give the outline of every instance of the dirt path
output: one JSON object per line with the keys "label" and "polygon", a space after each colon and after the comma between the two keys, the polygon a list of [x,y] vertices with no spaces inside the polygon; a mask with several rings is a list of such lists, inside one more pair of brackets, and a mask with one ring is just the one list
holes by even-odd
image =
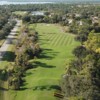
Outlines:
{"label": "dirt path", "polygon": [[[1,62],[3,57],[7,51],[8,47],[12,44],[13,39],[15,39],[15,38],[18,33],[17,31],[20,25],[21,25],[21,21],[19,20],[17,20],[17,22],[16,26],[15,26],[7,37],[7,38],[3,44],[0,49],[0,62]],[[7,85],[8,87],[7,83],[8,84],[6,77],[7,79],[7,75],[5,75],[3,80],[0,80],[0,100],[9,100],[8,89]]]}

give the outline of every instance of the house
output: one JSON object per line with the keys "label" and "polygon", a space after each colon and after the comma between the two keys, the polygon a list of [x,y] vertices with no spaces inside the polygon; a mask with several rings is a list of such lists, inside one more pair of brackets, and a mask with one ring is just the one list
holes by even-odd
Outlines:
{"label": "house", "polygon": [[92,17],[92,24],[97,23],[99,23],[99,18],[95,16],[96,17]]}

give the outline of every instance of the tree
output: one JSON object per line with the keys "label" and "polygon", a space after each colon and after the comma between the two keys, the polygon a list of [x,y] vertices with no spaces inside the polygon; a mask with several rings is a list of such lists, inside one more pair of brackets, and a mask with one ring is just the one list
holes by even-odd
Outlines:
{"label": "tree", "polygon": [[28,15],[26,15],[22,18],[23,22],[30,22],[31,21],[31,17]]}
{"label": "tree", "polygon": [[85,56],[89,53],[88,52],[84,46],[79,46],[77,47],[73,50],[73,54],[78,58],[80,59],[84,57],[87,57]]}
{"label": "tree", "polygon": [[95,32],[91,32],[88,37],[88,39],[84,44],[87,49],[91,51],[93,51],[97,53],[100,53],[100,35],[98,34],[93,33]]}

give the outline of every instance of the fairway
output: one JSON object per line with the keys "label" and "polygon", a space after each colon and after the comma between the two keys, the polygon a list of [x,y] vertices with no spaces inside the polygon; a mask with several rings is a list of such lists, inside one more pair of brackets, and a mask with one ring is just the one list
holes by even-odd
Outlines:
{"label": "fairway", "polygon": [[23,16],[28,13],[26,12],[28,11],[16,11],[14,12],[13,13],[13,14]]}
{"label": "fairway", "polygon": [[70,60],[74,57],[71,52],[79,43],[74,40],[74,35],[67,33],[63,32],[61,27],[55,24],[37,24],[35,25],[30,25],[30,29],[31,28],[35,27],[39,34],[39,43],[43,51],[40,56],[40,57],[30,61],[33,64],[34,68],[29,70],[26,72],[26,76],[24,79],[25,81],[24,86],[22,86],[20,91],[10,91],[9,94],[9,100],[56,100],[55,96],[54,98],[53,95],[54,91],[55,91],[60,83],[61,74],[62,75],[65,73],[66,65]]}

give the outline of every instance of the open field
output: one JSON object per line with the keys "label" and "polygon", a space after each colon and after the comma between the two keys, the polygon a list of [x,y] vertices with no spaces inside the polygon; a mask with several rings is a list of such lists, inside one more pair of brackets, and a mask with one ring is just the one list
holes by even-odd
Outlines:
{"label": "open field", "polygon": [[73,59],[72,51],[79,43],[74,40],[74,35],[68,33],[64,33],[61,28],[61,27],[51,24],[39,24],[35,25],[31,25],[30,28],[31,28],[35,27],[36,29],[39,33],[39,41],[40,45],[43,50],[39,58],[29,61],[33,64],[34,68],[27,71],[26,74],[24,86],[22,86],[20,91],[10,91],[9,98],[10,98],[9,100],[45,100],[56,100],[55,96],[54,98],[53,95],[54,91],[58,88],[59,83],[61,76],[61,75],[65,73],[66,64],[72,59]]}

